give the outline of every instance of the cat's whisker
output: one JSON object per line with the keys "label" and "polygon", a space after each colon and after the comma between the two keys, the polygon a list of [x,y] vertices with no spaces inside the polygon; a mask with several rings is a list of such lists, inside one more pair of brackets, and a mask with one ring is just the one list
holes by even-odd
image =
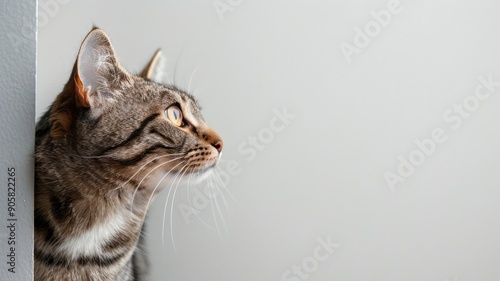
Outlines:
{"label": "cat's whisker", "polygon": [[214,174],[211,175],[211,180],[213,180],[215,185],[216,185],[219,191],[220,198],[221,198],[223,202],[226,209],[227,211],[229,208],[229,207],[225,197],[222,191],[224,191],[221,189],[226,189],[227,191],[226,187],[222,186],[221,183],[220,183],[216,181],[218,179],[214,178],[217,176]]}
{"label": "cat's whisker", "polygon": [[187,198],[189,205],[193,210],[194,212],[193,206],[192,208],[191,196],[190,191],[191,193],[191,178],[195,175],[192,173],[188,175],[188,181],[186,189],[187,194]]}
{"label": "cat's whisker", "polygon": [[[224,195],[223,190],[215,180],[214,176],[212,174],[211,180],[213,181],[214,187],[217,190],[218,198],[216,198],[216,201],[217,207],[219,207],[218,201],[220,197],[224,205],[225,209],[225,210],[229,210],[229,206]],[[227,232],[227,225],[225,224],[225,220],[222,214],[221,212],[221,214],[221,218],[223,219],[225,229]],[[222,208],[218,208],[219,209],[219,211],[220,213]]]}
{"label": "cat's whisker", "polygon": [[[163,214],[162,227],[162,244],[164,250],[165,248],[165,226],[166,212],[168,205],[168,201],[172,190],[177,179],[179,175],[183,170],[189,163],[187,163],[177,172],[171,184],[171,186],[167,195],[167,197],[165,201],[165,205]],[[173,245],[174,251],[177,252],[175,245],[174,243]]]}
{"label": "cat's whisker", "polygon": [[[148,209],[152,199],[157,190],[161,183],[170,173],[173,170],[178,166],[185,162],[186,161],[181,161],[169,170],[159,181],[156,185],[151,194],[146,205],[146,210]],[[146,215],[145,213],[143,219],[144,219]],[[165,162],[164,164],[166,164]],[[170,191],[169,192],[170,194]]]}
{"label": "cat's whisker", "polygon": [[[210,229],[214,231],[216,231],[216,230],[205,222],[198,214],[199,211],[194,209],[192,203],[190,196],[190,186],[188,183],[187,193],[188,191],[188,201],[189,205],[192,210],[193,213],[198,220],[200,220],[201,223]],[[199,177],[200,175],[200,173],[198,172],[194,172],[196,173],[190,175],[189,178],[190,179],[194,176]],[[190,181],[189,182],[190,184]]]}
{"label": "cat's whisker", "polygon": [[[236,204],[237,203],[240,207],[241,205],[231,193],[231,192],[227,186],[221,181],[219,175],[215,173],[218,171],[214,171],[214,175],[213,176],[214,180],[221,190],[225,190],[228,194],[233,200]],[[229,205],[227,199],[226,201],[226,197],[222,191],[221,193],[221,197],[226,208],[227,209],[229,209]]]}
{"label": "cat's whisker", "polygon": [[139,235],[141,237],[146,238],[150,238],[153,236],[147,231],[149,230],[145,229],[141,231]]}
{"label": "cat's whisker", "polygon": [[217,159],[216,164],[218,164],[221,160],[223,152],[221,151],[218,156]]}
{"label": "cat's whisker", "polygon": [[[222,227],[226,234],[228,232],[228,228],[227,225],[226,220],[220,208],[216,197],[214,200],[216,208],[216,211],[217,209],[221,221]],[[222,234],[220,237],[223,239],[223,238]]]}
{"label": "cat's whisker", "polygon": [[[141,180],[136,187],[132,196],[131,204],[131,208],[132,208],[134,204],[134,200],[137,192],[144,180],[153,172],[157,169],[169,163],[180,159],[184,157],[182,155],[181,157],[175,158],[158,165],[149,171]],[[159,184],[169,173],[171,171],[178,165],[183,162],[181,162],[175,166],[170,170],[168,171],[166,175],[165,174],[159,183],[158,183],[154,189],[153,193],[150,195],[152,196],[154,195]],[[147,207],[149,207],[149,200],[148,203]]]}
{"label": "cat's whisker", "polygon": [[220,176],[217,170],[218,169],[214,169],[214,173],[216,177],[217,178],[215,178],[228,194],[231,198],[237,205],[241,207],[242,205],[231,192],[224,182],[223,181]]}
{"label": "cat's whisker", "polygon": [[[215,228],[211,226],[207,223],[200,217],[197,215],[196,215],[201,222],[206,226],[215,232],[217,232],[217,228],[216,230]],[[197,175],[199,177],[201,177],[203,173],[198,172]],[[198,182],[201,182],[199,179]],[[208,199],[210,199],[209,197]]]}
{"label": "cat's whisker", "polygon": [[[212,211],[212,213],[213,217],[217,232],[220,238],[222,239],[222,234],[220,230],[219,224],[218,224],[216,215],[214,206],[213,205],[213,200],[212,196],[209,196],[210,204]],[[209,181],[208,184],[207,188],[211,189],[211,183]],[[213,190],[209,190],[211,191]]]}
{"label": "cat's whisker", "polygon": [[193,174],[189,174],[188,177],[187,188],[186,186],[187,196],[188,202],[190,205],[191,207],[190,193],[190,189],[191,187],[190,182],[191,184],[191,179],[193,176]]}
{"label": "cat's whisker", "polygon": [[[222,225],[222,229],[226,232],[227,232],[227,228],[226,221],[219,206],[219,203],[217,197],[215,197],[213,198],[215,209],[220,219],[220,224]],[[220,192],[213,186],[210,188],[214,191],[211,192],[216,192],[217,196],[219,196]],[[221,234],[219,233],[220,238],[223,238]]]}
{"label": "cat's whisker", "polygon": [[176,250],[173,232],[173,215],[174,205],[176,193],[178,189],[179,183],[181,182],[182,178],[184,175],[188,170],[189,169],[185,169],[178,181],[174,189],[174,193],[173,193],[171,206],[170,219],[170,223],[171,239],[175,252]]}
{"label": "cat's whisker", "polygon": [[[120,189],[133,179],[141,170],[149,164],[158,159],[165,157],[172,156],[183,155],[183,153],[174,153],[176,154],[162,155],[158,156],[152,159],[143,165],[139,168],[137,170],[129,179],[122,184],[120,185],[116,188],[111,191],[114,191]],[[175,158],[178,159],[180,158]]]}

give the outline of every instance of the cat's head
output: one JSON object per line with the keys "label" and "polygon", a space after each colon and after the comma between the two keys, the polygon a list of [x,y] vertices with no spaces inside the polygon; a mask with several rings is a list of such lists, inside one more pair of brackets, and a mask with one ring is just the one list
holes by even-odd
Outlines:
{"label": "cat's head", "polygon": [[85,38],[80,48],[71,76],[62,93],[58,96],[51,109],[49,119],[50,128],[49,132],[52,142],[66,145],[70,153],[100,161],[105,169],[114,169],[127,172],[122,177],[127,178],[137,172],[143,174],[154,169],[162,173],[190,173],[207,171],[217,164],[223,144],[220,136],[205,123],[197,101],[189,94],[171,85],[163,85],[152,81],[152,76],[158,73],[158,52],[140,75],[133,75],[120,66],[108,37],[102,30],[95,28]]}

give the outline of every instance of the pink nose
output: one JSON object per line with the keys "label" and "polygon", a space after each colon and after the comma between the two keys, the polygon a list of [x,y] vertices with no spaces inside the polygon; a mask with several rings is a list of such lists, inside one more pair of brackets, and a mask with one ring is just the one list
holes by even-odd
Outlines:
{"label": "pink nose", "polygon": [[222,151],[223,145],[223,144],[222,140],[218,139],[217,139],[211,143],[214,148],[216,148],[219,153]]}

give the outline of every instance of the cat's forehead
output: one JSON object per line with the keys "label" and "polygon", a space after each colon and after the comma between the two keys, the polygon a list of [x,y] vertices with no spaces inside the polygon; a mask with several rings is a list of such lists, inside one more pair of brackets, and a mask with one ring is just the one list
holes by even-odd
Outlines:
{"label": "cat's forehead", "polygon": [[132,87],[139,91],[146,99],[151,98],[159,98],[166,101],[182,103],[199,109],[200,107],[197,101],[193,96],[186,92],[172,85],[161,84],[151,81],[143,80]]}
{"label": "cat's forehead", "polygon": [[173,86],[164,86],[164,88],[160,92],[163,97],[174,100],[188,107],[192,107],[198,109],[200,108],[198,102],[193,96],[188,93]]}
{"label": "cat's forehead", "polygon": [[199,120],[203,120],[201,113],[201,108],[195,97],[183,90],[172,85],[160,84],[150,80],[146,80],[140,77],[135,77],[136,79],[134,83],[126,90],[134,92],[123,98],[128,99],[133,96],[141,103],[145,103],[153,105],[160,105],[165,108],[175,104],[179,105],[186,116],[191,116],[193,121],[197,119]]}

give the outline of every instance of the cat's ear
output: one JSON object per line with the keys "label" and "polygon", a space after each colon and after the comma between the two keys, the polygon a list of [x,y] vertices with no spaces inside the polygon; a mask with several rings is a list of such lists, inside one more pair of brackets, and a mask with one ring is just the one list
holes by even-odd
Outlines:
{"label": "cat's ear", "polygon": [[168,81],[168,75],[166,69],[167,65],[166,62],[166,58],[162,54],[161,49],[158,49],[155,53],[152,58],[140,74],[141,77],[161,84],[166,84]]}
{"label": "cat's ear", "polygon": [[97,117],[102,113],[106,104],[113,101],[115,97],[119,94],[120,85],[129,82],[131,76],[119,66],[108,36],[101,30],[95,27],[85,38],[80,48],[70,79],[51,107],[51,113],[49,119],[51,126],[51,136],[55,138],[60,138],[66,136],[81,108],[90,108],[91,116]]}
{"label": "cat's ear", "polygon": [[82,44],[79,51],[73,75],[75,86],[75,98],[76,102],[79,107],[91,107],[95,108],[100,106],[105,103],[107,99],[113,98],[114,93],[118,82],[122,81],[122,78],[127,79],[127,75],[118,64],[116,56],[108,36],[101,29],[95,28],[87,35]]}

